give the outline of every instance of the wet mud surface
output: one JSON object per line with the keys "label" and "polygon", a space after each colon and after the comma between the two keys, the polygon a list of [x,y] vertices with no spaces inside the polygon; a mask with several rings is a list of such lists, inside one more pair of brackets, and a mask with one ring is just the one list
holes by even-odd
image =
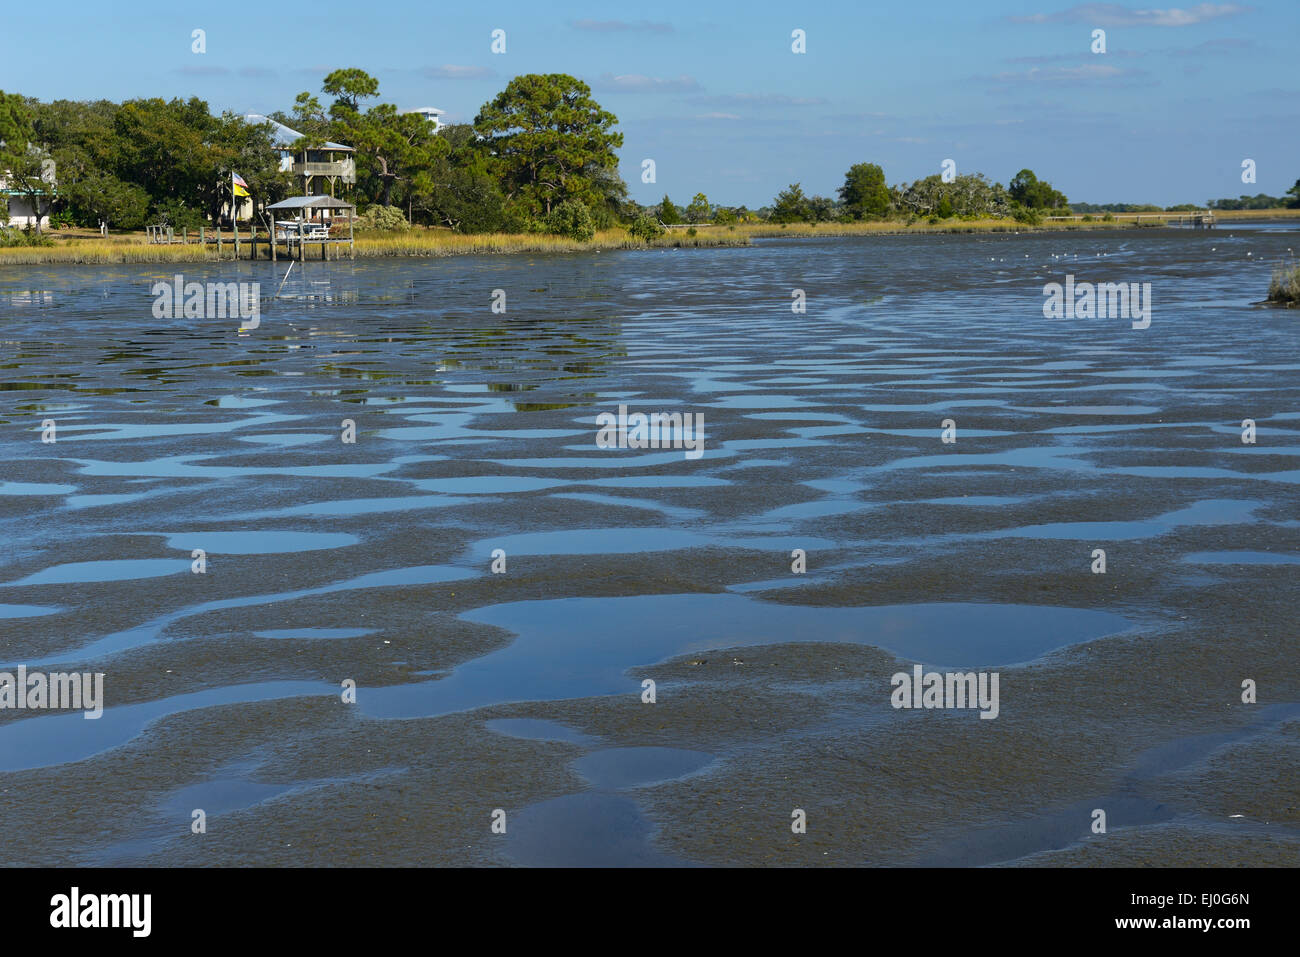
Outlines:
{"label": "wet mud surface", "polygon": [[[104,672],[104,716],[0,709],[0,821],[27,838],[9,864],[294,865],[1286,865],[1300,864],[1300,587],[1300,338],[1289,313],[1251,308],[1297,231],[1241,229],[763,242],[753,248],[404,262],[304,263],[247,335],[225,320],[155,321],[149,289],[158,267],[0,269],[0,670]],[[1041,287],[1069,273],[1081,281],[1152,282],[1152,325],[1138,331],[1125,319],[1045,320]],[[923,668],[999,673],[999,710],[894,708],[891,676]],[[704,452],[598,448],[597,415],[630,410],[704,415]],[[187,266],[186,280],[279,282],[269,263]],[[807,292],[807,314],[790,312],[793,288]],[[490,311],[496,288],[507,290],[507,314]],[[191,833],[194,810],[205,810],[207,833]]]}

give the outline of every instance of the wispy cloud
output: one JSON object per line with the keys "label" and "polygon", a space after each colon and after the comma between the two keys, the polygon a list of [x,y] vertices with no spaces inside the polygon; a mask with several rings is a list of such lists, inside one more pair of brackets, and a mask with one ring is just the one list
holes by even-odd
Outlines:
{"label": "wispy cloud", "polygon": [[[1049,54],[1006,58],[1004,62],[1016,64],[1027,64],[1074,63],[1080,64],[1095,63],[1101,55],[1088,52],[1076,53]],[[1128,59],[1148,55],[1137,50],[1108,50],[1104,57],[1106,60],[1117,59]]]}
{"label": "wispy cloud", "polygon": [[238,69],[238,76],[246,78],[269,78],[277,75],[276,71],[265,67],[257,66],[246,66]]}
{"label": "wispy cloud", "polygon": [[1216,55],[1229,55],[1236,53],[1258,50],[1260,46],[1254,40],[1237,38],[1221,38],[1206,41],[1189,48],[1176,48],[1163,51],[1170,55],[1181,57],[1202,57]]}
{"label": "wispy cloud", "polygon": [[198,77],[207,77],[226,76],[231,72],[227,67],[216,65],[195,65],[176,68],[174,72],[187,76]]}
{"label": "wispy cloud", "polygon": [[836,123],[842,125],[887,121],[897,121],[902,118],[895,115],[881,112],[856,112],[852,113],[839,113],[826,117]]}
{"label": "wispy cloud", "polygon": [[1186,26],[1249,12],[1254,8],[1245,5],[1202,3],[1188,8],[1146,9],[1130,9],[1117,4],[1105,3],[1090,3],[1078,5],[1055,13],[1042,13],[1008,17],[1012,22],[1031,23],[1081,22],[1101,26],[1148,26],[1169,27]]}
{"label": "wispy cloud", "polygon": [[703,96],[694,98],[695,102],[705,105],[732,106],[738,107],[749,106],[800,106],[819,105],[828,102],[823,97],[799,97],[782,94],[760,94],[738,93],[736,94],[723,94]]}
{"label": "wispy cloud", "polygon": [[421,68],[419,72],[423,76],[430,79],[476,79],[492,77],[496,75],[495,71],[487,67],[463,65],[445,64],[438,66],[429,66]]}
{"label": "wispy cloud", "polygon": [[1146,71],[1124,68],[1107,64],[1087,64],[1080,66],[1042,68],[1036,67],[1020,72],[1005,72],[982,78],[999,86],[1049,85],[1054,86],[1078,86],[1103,83],[1129,86],[1145,82],[1148,76]]}
{"label": "wispy cloud", "polygon": [[573,29],[594,32],[633,32],[666,34],[676,32],[671,24],[663,22],[607,20],[580,19],[571,22]]}
{"label": "wispy cloud", "polygon": [[631,74],[615,75],[607,73],[602,74],[596,85],[597,89],[615,92],[646,93],[672,93],[689,92],[701,89],[698,81],[687,75],[669,78],[652,77],[640,74]]}

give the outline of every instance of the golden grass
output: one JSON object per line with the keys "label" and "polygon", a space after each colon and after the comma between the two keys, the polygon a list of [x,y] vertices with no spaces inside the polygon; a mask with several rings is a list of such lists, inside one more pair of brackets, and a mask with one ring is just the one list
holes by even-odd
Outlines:
{"label": "golden grass", "polygon": [[145,242],[123,242],[111,239],[107,240],[73,240],[58,242],[52,247],[0,247],[0,265],[75,264],[108,264],[215,261],[217,257],[215,247],[207,249],[198,245],[150,245]]}
{"label": "golden grass", "polygon": [[1277,267],[1273,273],[1268,294],[1266,301],[1291,307],[1300,306],[1300,264],[1292,263]]}
{"label": "golden grass", "polygon": [[[733,234],[753,238],[816,237],[919,233],[1021,232],[1057,230],[1076,230],[1156,227],[1165,219],[1175,219],[1188,213],[1140,213],[1141,223],[1136,221],[1133,214],[1116,214],[1115,220],[1103,220],[1104,213],[1092,214],[1092,221],[1084,221],[1080,218],[1057,220],[1045,219],[1037,225],[1018,222],[1010,218],[986,218],[967,220],[953,218],[932,223],[925,219],[918,219],[910,225],[904,220],[809,224],[805,223],[786,224],[758,223],[736,224]],[[1237,220],[1286,219],[1300,217],[1300,209],[1280,209],[1263,210],[1215,211],[1217,220]],[[717,225],[699,227],[701,236],[732,228]]]}
{"label": "golden grass", "polygon": [[1263,210],[1215,210],[1215,219],[1226,220],[1255,220],[1266,219],[1270,220],[1300,218],[1300,208],[1278,208]]}
{"label": "golden grass", "polygon": [[[904,220],[812,224],[800,223],[781,225],[766,223],[736,225],[735,233],[752,238],[814,237],[837,237],[869,235],[978,233],[976,232],[1020,232],[1131,228],[1143,228],[1160,225],[1154,221],[1137,224],[1130,220],[1103,222],[1099,218],[1089,222],[1073,221],[1044,221],[1036,225],[1018,222],[1010,218],[987,218],[967,220],[954,218],[931,223],[926,220],[917,220],[910,225]],[[725,229],[729,227],[710,227],[710,230]]]}
{"label": "golden grass", "polygon": [[414,231],[396,234],[382,234],[358,237],[356,241],[356,253],[359,258],[402,256],[424,257],[492,253],[562,253],[589,250],[628,249],[654,247],[697,247],[749,245],[749,238],[728,234],[706,235],[703,230],[695,238],[676,233],[669,233],[649,244],[633,238],[624,228],[614,228],[598,231],[589,243],[558,236],[535,234],[489,234],[467,235],[441,231]]}
{"label": "golden grass", "polygon": [[[933,224],[921,219],[909,225],[904,221],[807,224],[744,223],[732,226],[700,225],[692,238],[684,229],[672,229],[649,244],[633,238],[623,227],[598,231],[590,243],[542,234],[499,234],[463,235],[443,229],[416,228],[402,233],[359,233],[356,238],[357,258],[434,257],[475,254],[569,253],[582,251],[657,248],[699,248],[749,245],[755,238],[840,237],[918,233],[1029,232],[1034,231],[1139,228],[1158,225],[1161,219],[1179,214],[1143,213],[1140,225],[1129,217],[1105,222],[1098,213],[1090,223],[1080,220],[1046,221],[1034,226],[1009,219],[943,220]],[[230,260],[235,255],[233,242],[226,240],[219,258],[215,244],[149,245],[143,233],[102,237],[90,230],[57,230],[50,233],[55,245],[42,247],[0,247],[0,265],[173,263]],[[1219,222],[1300,218],[1300,209],[1216,211]],[[347,246],[332,247],[330,255],[348,256]],[[308,247],[308,257],[319,256],[319,248]],[[243,259],[249,255],[246,238],[243,245]],[[265,258],[265,244],[258,251]]]}
{"label": "golden grass", "polygon": [[[932,224],[925,220],[918,220],[910,225],[904,220],[896,220],[817,224],[799,223],[784,224],[758,223],[739,224],[734,227],[734,234],[752,238],[827,237],[915,233],[950,233],[1012,231],[1023,231],[1032,228],[1009,219],[989,219],[971,220],[948,219]],[[730,231],[732,227],[714,226],[708,227],[707,232],[722,230]]]}
{"label": "golden grass", "polygon": [[[356,258],[431,257],[477,254],[559,253],[614,249],[703,247],[749,245],[748,237],[703,230],[695,238],[674,231],[649,244],[633,238],[625,229],[615,228],[598,231],[590,243],[543,234],[496,234],[464,235],[445,230],[417,229],[406,232],[359,234],[355,241]],[[220,257],[214,244],[148,244],[143,234],[100,238],[62,237],[54,233],[55,245],[43,247],[0,247],[0,265],[165,263],[231,260],[234,255],[234,242],[225,241]],[[346,246],[332,246],[330,256],[348,257]],[[320,257],[319,247],[308,246],[307,258]],[[249,246],[245,239],[241,258],[247,258]],[[259,247],[259,257],[265,259],[267,252],[264,244]]]}

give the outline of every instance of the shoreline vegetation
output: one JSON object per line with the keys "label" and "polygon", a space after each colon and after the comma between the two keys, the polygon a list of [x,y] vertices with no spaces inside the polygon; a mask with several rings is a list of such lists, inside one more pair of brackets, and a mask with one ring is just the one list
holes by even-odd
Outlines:
{"label": "shoreline vegetation", "polygon": [[[460,233],[445,229],[412,227],[403,231],[358,231],[356,241],[356,258],[437,258],[462,255],[552,254],[591,251],[735,247],[751,246],[754,240],[781,239],[848,238],[868,236],[920,234],[999,233],[1157,228],[1180,216],[1179,212],[1153,213],[1109,220],[1099,216],[1046,219],[1035,225],[999,218],[948,219],[937,222],[896,220],[814,223],[743,223],[732,225],[701,224],[685,228],[671,228],[651,239],[639,238],[626,228],[614,227],[596,230],[589,241],[543,233]],[[215,243],[151,244],[143,232],[112,234],[106,238],[91,230],[57,229],[45,232],[49,245],[0,247],[0,265],[171,263],[233,261],[235,247],[229,232],[219,254]],[[1216,210],[1216,220],[1223,224],[1266,221],[1300,221],[1300,209]],[[1276,300],[1294,304],[1298,278],[1292,269],[1288,285],[1275,278],[1274,286],[1293,298]],[[248,233],[244,231],[240,260],[250,260]],[[264,234],[259,237],[258,259],[268,261]]]}
{"label": "shoreline vegetation", "polygon": [[[0,91],[0,264],[216,261],[237,258],[234,227],[240,225],[239,259],[265,253],[273,219],[288,249],[291,227],[307,227],[318,250],[370,258],[739,246],[774,237],[845,237],[909,233],[1021,232],[1030,230],[1139,228],[1170,223],[1185,225],[1300,213],[1300,179],[1280,197],[1264,194],[1173,205],[1075,202],[1029,168],[1020,169],[1004,184],[945,159],[939,172],[891,185],[877,162],[853,162],[833,195],[809,194],[795,181],[760,208],[716,204],[700,191],[681,207],[667,195],[649,206],[631,198],[618,153],[625,143],[616,116],[596,101],[588,84],[565,73],[517,75],[467,123],[443,125],[381,100],[378,80],[358,67],[328,72],[317,95],[303,90],[287,112],[214,115],[205,100],[151,97],[123,101],[51,101]],[[641,183],[656,183],[656,163],[641,160]],[[339,206],[298,201],[329,195]]]}
{"label": "shoreline vegetation", "polygon": [[1300,307],[1300,263],[1294,262],[1288,265],[1283,265],[1276,268],[1273,273],[1265,304],[1290,308]]}

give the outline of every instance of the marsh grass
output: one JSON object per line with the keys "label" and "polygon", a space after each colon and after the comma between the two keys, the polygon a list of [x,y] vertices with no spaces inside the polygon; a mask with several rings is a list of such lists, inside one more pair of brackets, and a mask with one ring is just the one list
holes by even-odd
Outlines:
{"label": "marsh grass", "polygon": [[1300,263],[1278,265],[1273,272],[1266,301],[1291,307],[1300,305]]}
{"label": "marsh grass", "polygon": [[416,257],[503,253],[563,253],[590,250],[697,247],[749,245],[749,238],[732,234],[698,235],[694,237],[666,234],[648,243],[633,237],[625,228],[598,230],[593,239],[587,242],[560,236],[544,234],[487,234],[467,235],[441,231],[427,231],[358,237],[356,241],[357,257],[412,256]]}
{"label": "marsh grass", "polygon": [[[1149,222],[1092,220],[1047,221],[1033,226],[1007,219],[941,220],[933,224],[920,220],[889,220],[876,222],[702,225],[690,236],[685,229],[672,229],[648,242],[635,238],[623,227],[600,230],[589,243],[548,234],[458,234],[445,229],[417,228],[396,232],[357,232],[356,241],[357,258],[434,257],[476,254],[556,254],[585,251],[660,248],[700,248],[750,245],[754,239],[839,237],[923,233],[1031,232],[1036,231],[1147,228],[1161,225],[1155,213]],[[215,244],[150,245],[142,233],[103,237],[61,231],[52,233],[55,243],[47,247],[0,247],[0,265],[172,263],[232,260],[234,244],[227,240],[219,257]],[[1300,209],[1216,211],[1216,218],[1223,220],[1284,219],[1300,217]],[[346,246],[331,249],[342,257],[349,255]],[[319,257],[319,249],[308,248],[308,258]],[[260,258],[267,256],[264,244],[259,249]],[[249,254],[245,240],[244,258]]]}
{"label": "marsh grass", "polygon": [[18,247],[0,248],[0,265],[75,264],[108,264],[215,261],[217,257],[215,247],[209,250],[197,245],[150,245],[146,242],[112,238],[105,240],[74,240],[60,241],[49,247]]}
{"label": "marsh grass", "polygon": [[[662,248],[694,248],[749,245],[749,237],[720,231],[692,236],[666,234],[647,243],[631,236],[625,228],[599,230],[589,243],[548,234],[458,234],[446,230],[416,229],[410,231],[358,233],[355,242],[357,258],[432,257],[478,254],[564,253],[598,250]],[[215,244],[148,244],[142,236],[117,236],[106,238],[60,238],[53,246],[0,248],[0,265],[157,263],[198,262],[233,259],[234,243],[227,241],[219,257]],[[333,247],[331,253],[347,258],[347,246]],[[319,248],[308,247],[307,258],[319,257]],[[266,259],[266,246],[259,246],[259,258]],[[244,242],[243,259],[248,257],[248,242]]]}
{"label": "marsh grass", "polygon": [[1300,208],[1274,208],[1276,209],[1253,210],[1215,210],[1215,216],[1217,220],[1276,220],[1300,218]]}
{"label": "marsh grass", "polygon": [[[967,220],[951,218],[931,221],[886,220],[882,221],[848,222],[774,224],[769,223],[741,224],[735,227],[736,233],[752,238],[830,237],[932,233],[941,234],[1019,232],[1129,228],[1145,228],[1160,225],[1156,222],[1136,224],[1122,221],[1110,222],[1076,220],[1065,222],[1044,222],[1034,225],[1018,222],[1010,218],[988,218]],[[704,235],[726,227],[710,227]]]}

